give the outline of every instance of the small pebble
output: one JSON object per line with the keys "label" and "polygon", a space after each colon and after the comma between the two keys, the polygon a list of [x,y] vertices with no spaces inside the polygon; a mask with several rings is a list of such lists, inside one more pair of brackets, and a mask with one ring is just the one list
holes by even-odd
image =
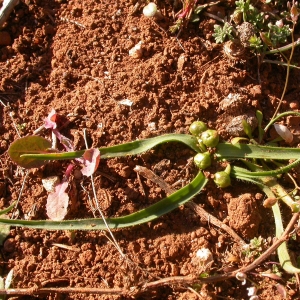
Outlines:
{"label": "small pebble", "polygon": [[292,101],[294,102],[290,102],[289,107],[292,109],[296,109],[294,110],[299,109],[299,102],[297,101]]}
{"label": "small pebble", "polygon": [[42,179],[42,184],[46,191],[50,192],[54,192],[55,191],[55,187],[60,183],[60,178],[57,176],[52,176]]}

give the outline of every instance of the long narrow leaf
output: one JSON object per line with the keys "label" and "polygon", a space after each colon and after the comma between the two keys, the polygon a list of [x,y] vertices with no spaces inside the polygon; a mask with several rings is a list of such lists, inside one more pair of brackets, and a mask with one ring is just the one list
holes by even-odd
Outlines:
{"label": "long narrow leaf", "polygon": [[293,148],[275,147],[245,144],[236,144],[234,145],[230,143],[218,143],[217,150],[216,154],[219,159],[229,159],[248,158],[271,159],[287,160],[294,159],[300,159],[300,148]]}
{"label": "long narrow leaf", "polygon": [[249,178],[258,177],[275,176],[281,174],[286,173],[293,168],[299,164],[300,164],[300,159],[298,159],[292,163],[288,165],[274,170],[266,171],[258,171],[254,172],[246,170],[240,170],[237,172],[242,173],[246,177],[248,176]]}
{"label": "long narrow leaf", "polygon": [[[109,147],[105,147],[99,148],[102,159],[140,154],[147,151],[160,144],[168,142],[178,142],[182,143],[186,145],[196,152],[200,151],[197,145],[197,139],[191,135],[183,134],[168,134],[156,137],[142,140],[138,140],[114,146]],[[83,156],[85,150],[77,151],[73,152],[53,153],[46,153],[40,152],[38,155],[37,152],[33,152],[29,151],[26,154],[26,147],[23,147],[22,151],[19,157],[23,160],[38,160],[58,160],[73,159],[78,158]],[[14,145],[14,149],[18,148],[18,143],[22,143],[22,138],[13,143]],[[15,162],[19,164],[19,162],[11,157]]]}
{"label": "long narrow leaf", "polygon": [[[182,188],[169,196],[148,207],[137,212],[126,216],[115,218],[110,218],[106,220],[110,228],[122,228],[142,224],[153,220],[171,211],[190,200],[202,190],[208,181],[202,172],[200,171],[191,183]],[[57,221],[34,221],[22,220],[0,219],[0,224],[7,224],[13,226],[17,226],[40,229],[51,230],[105,230],[106,227],[102,219],[87,219],[79,220]]]}

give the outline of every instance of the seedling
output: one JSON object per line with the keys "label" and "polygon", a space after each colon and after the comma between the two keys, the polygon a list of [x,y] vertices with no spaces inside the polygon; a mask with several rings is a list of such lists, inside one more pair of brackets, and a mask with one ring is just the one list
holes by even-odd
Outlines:
{"label": "seedling", "polygon": [[233,16],[239,20],[241,15],[242,17],[243,22],[249,22],[259,27],[262,25],[263,21],[263,13],[259,13],[259,12],[251,3],[250,5],[250,0],[240,0],[236,1],[236,8],[234,12]]}
{"label": "seedling", "polygon": [[256,238],[251,239],[249,244],[244,247],[244,252],[243,250],[244,255],[250,258],[251,257],[255,257],[253,258],[260,256],[263,251],[264,251],[265,247],[265,243],[264,239],[260,236],[258,238],[254,237]]}
{"label": "seedling", "polygon": [[197,5],[197,1],[193,0],[182,0],[182,8],[175,16],[177,19],[174,25],[169,28],[171,29],[169,29],[171,33],[179,32],[180,34],[180,30],[188,23],[191,22],[196,22],[200,20],[199,14],[207,7],[215,5],[219,3],[219,1],[214,2],[207,4]]}
{"label": "seedling", "polygon": [[234,38],[234,36],[232,34],[233,28],[230,24],[226,22],[223,27],[219,25],[214,25],[214,32],[213,36],[215,39],[216,43],[224,43],[228,37],[229,40],[233,40]]}

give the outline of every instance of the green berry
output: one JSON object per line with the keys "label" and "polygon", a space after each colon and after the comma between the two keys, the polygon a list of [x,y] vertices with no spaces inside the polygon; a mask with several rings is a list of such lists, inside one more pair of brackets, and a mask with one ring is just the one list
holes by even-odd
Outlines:
{"label": "green berry", "polygon": [[204,122],[200,121],[195,121],[190,125],[189,129],[190,133],[195,136],[200,136],[200,134],[206,130],[207,130],[207,126]]}
{"label": "green berry", "polygon": [[217,185],[217,186],[221,188],[225,188],[231,185],[231,181],[230,176],[227,172],[223,171],[219,171],[221,172],[217,172],[214,176],[214,181]]}
{"label": "green berry", "polygon": [[219,135],[217,131],[212,129],[209,129],[205,131],[201,134],[201,139],[205,146],[206,145],[208,147],[216,147],[219,142]]}
{"label": "green berry", "polygon": [[194,156],[194,162],[197,167],[201,169],[204,169],[210,166],[211,164],[211,157],[209,153],[207,152],[203,153],[199,153]]}

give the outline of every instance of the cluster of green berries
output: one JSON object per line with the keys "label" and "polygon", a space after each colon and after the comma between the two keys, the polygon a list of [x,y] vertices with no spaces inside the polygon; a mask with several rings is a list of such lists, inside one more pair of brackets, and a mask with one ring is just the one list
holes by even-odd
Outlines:
{"label": "cluster of green berries", "polygon": [[[219,135],[217,131],[212,129],[208,129],[207,125],[201,121],[195,121],[190,125],[189,130],[192,135],[196,137],[198,141],[199,147],[202,152],[198,153],[194,156],[194,162],[197,167],[201,169],[207,169],[211,164],[211,155],[207,149],[207,148],[213,148],[217,146],[219,142]],[[218,187],[225,188],[231,184],[230,173],[230,165],[228,165],[224,171],[217,172],[214,176],[214,181]]]}

